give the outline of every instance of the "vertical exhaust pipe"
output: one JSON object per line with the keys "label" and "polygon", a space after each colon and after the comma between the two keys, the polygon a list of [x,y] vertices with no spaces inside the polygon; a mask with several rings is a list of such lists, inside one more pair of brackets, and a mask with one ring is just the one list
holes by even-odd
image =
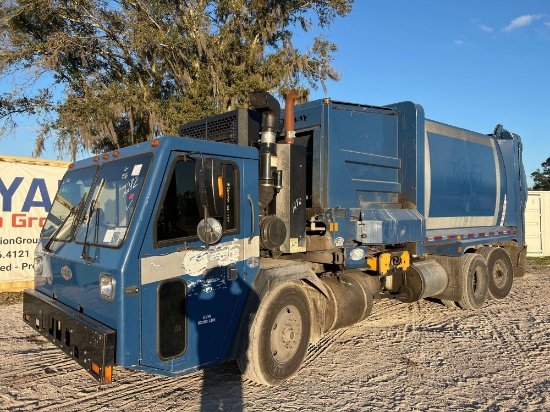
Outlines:
{"label": "vertical exhaust pipe", "polygon": [[261,139],[260,152],[260,183],[259,191],[260,215],[266,215],[265,210],[274,197],[274,184],[276,171],[276,167],[272,165],[272,157],[276,157],[276,141],[280,112],[280,104],[272,95],[266,92],[250,93],[250,102],[251,108],[262,113]]}
{"label": "vertical exhaust pipe", "polygon": [[295,139],[294,116],[294,108],[297,96],[296,90],[291,90],[287,96],[285,104],[285,143],[294,144]]}

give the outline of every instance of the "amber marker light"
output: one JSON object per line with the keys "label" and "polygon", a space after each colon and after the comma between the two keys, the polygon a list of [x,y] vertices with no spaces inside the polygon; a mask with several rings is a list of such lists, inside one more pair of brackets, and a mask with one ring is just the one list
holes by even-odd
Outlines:
{"label": "amber marker light", "polygon": [[112,366],[108,365],[110,366],[105,366],[104,381],[107,382],[111,382],[112,380]]}
{"label": "amber marker light", "polygon": [[156,147],[159,146],[160,142],[160,141],[156,139],[152,141],[151,145],[152,147]]}
{"label": "amber marker light", "polygon": [[117,151],[114,151],[112,155],[113,157],[117,157],[121,154]]}
{"label": "amber marker light", "polygon": [[94,162],[98,162],[99,160],[99,156],[95,156],[93,159]]}
{"label": "amber marker light", "polygon": [[462,240],[462,236],[457,236],[457,240],[460,240],[458,241]]}
{"label": "amber marker light", "polygon": [[330,104],[331,102],[331,100],[329,99],[324,99],[324,104]]}
{"label": "amber marker light", "polygon": [[108,153],[104,153],[106,154],[103,154],[102,158],[105,160],[107,160],[109,158],[109,154]]}
{"label": "amber marker light", "polygon": [[74,168],[74,163],[70,163],[68,167],[69,168],[71,169]]}
{"label": "amber marker light", "polygon": [[223,198],[224,196],[224,192],[223,177],[221,176],[219,176],[217,180],[218,182],[218,196],[219,198]]}
{"label": "amber marker light", "polygon": [[96,364],[92,362],[91,365],[91,371],[98,376],[100,376],[100,369],[99,365]]}
{"label": "amber marker light", "polygon": [[30,315],[29,314],[25,314],[25,319],[28,323],[30,320]]}

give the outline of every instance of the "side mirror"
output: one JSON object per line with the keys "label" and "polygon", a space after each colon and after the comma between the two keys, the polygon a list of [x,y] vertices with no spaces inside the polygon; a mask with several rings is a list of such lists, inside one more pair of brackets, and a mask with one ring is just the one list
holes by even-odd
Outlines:
{"label": "side mirror", "polygon": [[213,218],[206,218],[208,219],[203,219],[198,223],[197,230],[197,234],[199,238],[206,246],[216,243],[221,239],[222,235],[223,229],[219,221]]}
{"label": "side mirror", "polygon": [[224,195],[223,172],[221,161],[217,158],[201,158],[196,160],[195,169],[195,189],[198,209],[201,216],[205,219],[204,212],[205,205],[208,216],[218,217],[223,216],[224,210]]}

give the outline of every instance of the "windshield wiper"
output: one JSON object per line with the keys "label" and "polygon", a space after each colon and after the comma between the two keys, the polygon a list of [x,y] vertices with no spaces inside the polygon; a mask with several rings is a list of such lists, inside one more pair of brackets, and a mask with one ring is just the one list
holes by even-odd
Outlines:
{"label": "windshield wiper", "polygon": [[[44,245],[43,250],[51,253],[52,251],[51,246],[56,239],[57,241],[57,236],[61,231],[65,225],[68,221],[70,217],[76,214],[80,211],[84,204],[85,197],[87,196],[83,196],[78,205],[71,208],[65,219],[64,219],[51,236],[46,244]],[[76,219],[74,219],[71,228],[74,226]]]}
{"label": "windshield wiper", "polygon": [[[91,202],[89,212],[88,218],[86,224],[86,228],[85,235],[81,257],[83,259],[88,263],[92,263],[95,258],[91,258],[91,257],[87,255],[88,238],[88,234],[91,220],[92,220],[92,216],[94,212],[99,213],[96,209],[97,202],[99,199],[106,181],[105,179],[102,179],[99,185],[96,193],[94,197]],[[98,222],[96,222],[96,226],[98,226]],[[95,217],[98,219],[98,216]]]}

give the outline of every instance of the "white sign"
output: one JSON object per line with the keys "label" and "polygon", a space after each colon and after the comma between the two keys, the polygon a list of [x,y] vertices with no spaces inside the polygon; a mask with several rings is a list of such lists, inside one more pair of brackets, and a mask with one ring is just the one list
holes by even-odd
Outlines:
{"label": "white sign", "polygon": [[30,281],[34,280],[33,264],[34,260],[34,251],[37,244],[41,229],[45,222],[61,180],[67,168],[68,163],[62,162],[51,162],[28,159],[1,157],[0,162],[0,283],[14,281]]}

